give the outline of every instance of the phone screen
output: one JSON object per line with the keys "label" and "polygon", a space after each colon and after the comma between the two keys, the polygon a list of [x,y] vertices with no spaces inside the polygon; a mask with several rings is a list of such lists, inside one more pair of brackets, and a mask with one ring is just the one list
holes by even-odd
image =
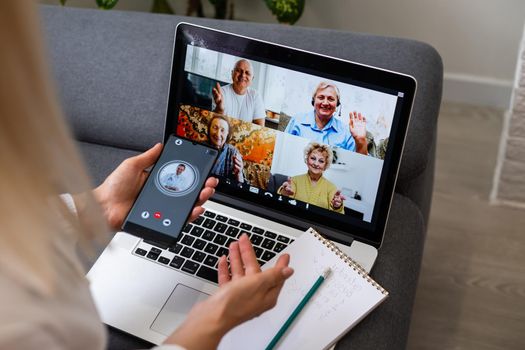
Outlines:
{"label": "phone screen", "polygon": [[218,151],[213,148],[184,139],[178,138],[172,135],[167,141],[159,159],[151,171],[149,176],[126,219],[123,226],[124,231],[146,239],[171,243],[175,241],[186,223],[217,157]]}

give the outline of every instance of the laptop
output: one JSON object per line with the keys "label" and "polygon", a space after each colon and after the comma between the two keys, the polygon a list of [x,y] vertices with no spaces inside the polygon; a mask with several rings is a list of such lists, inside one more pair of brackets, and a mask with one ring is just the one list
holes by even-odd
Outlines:
{"label": "laptop", "polygon": [[183,320],[193,305],[206,298],[217,289],[217,259],[227,252],[228,245],[244,233],[249,235],[260,263],[264,263],[283,250],[309,227],[314,227],[370,272],[382,243],[416,88],[416,80],[407,75],[182,22],[176,27],[164,142],[171,134],[198,142],[216,144],[218,148],[229,152],[214,169],[220,183],[215,194],[204,206],[206,210],[199,219],[186,225],[176,243],[168,246],[155,241],[147,241],[123,232],[117,233],[88,273],[94,299],[103,321],[109,325],[156,344],[161,343]]}

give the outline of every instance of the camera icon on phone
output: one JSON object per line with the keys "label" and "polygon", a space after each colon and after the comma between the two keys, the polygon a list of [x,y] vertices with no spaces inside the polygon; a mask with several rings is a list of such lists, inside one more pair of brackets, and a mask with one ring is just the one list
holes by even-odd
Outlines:
{"label": "camera icon on phone", "polygon": [[182,140],[178,139],[176,140],[175,141],[176,146],[177,145],[180,145],[184,142]]}

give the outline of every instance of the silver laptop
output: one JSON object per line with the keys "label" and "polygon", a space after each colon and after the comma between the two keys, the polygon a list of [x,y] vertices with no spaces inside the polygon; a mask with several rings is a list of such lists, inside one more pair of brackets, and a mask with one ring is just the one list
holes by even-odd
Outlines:
{"label": "silver laptop", "polygon": [[[217,289],[217,258],[227,253],[227,246],[244,232],[249,235],[261,265],[278,254],[309,227],[313,227],[330,239],[368,271],[372,269],[382,242],[416,88],[416,81],[410,76],[181,22],[176,30],[164,142],[172,134],[198,142],[213,143],[211,127],[217,114],[228,124],[228,148],[242,159],[242,178],[234,169],[234,161],[227,157],[214,169],[220,183],[213,198],[205,204],[206,212],[195,222],[186,225],[176,241],[171,244],[143,240],[124,232],[118,232],[88,273],[95,302],[104,323],[156,344],[161,343],[182,321],[195,303],[206,298]],[[143,220],[156,220],[152,215]]]}

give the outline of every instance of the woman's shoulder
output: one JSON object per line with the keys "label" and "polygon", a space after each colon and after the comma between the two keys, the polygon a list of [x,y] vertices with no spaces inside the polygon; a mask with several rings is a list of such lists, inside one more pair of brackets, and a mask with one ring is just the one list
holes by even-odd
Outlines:
{"label": "woman's shoulder", "polygon": [[41,288],[35,277],[25,273],[23,281],[4,273],[0,269],[0,294],[4,298],[0,303],[0,314],[4,317],[0,318],[0,328],[6,329],[10,327],[11,331],[0,333],[0,349],[32,349],[36,348],[49,349],[55,349],[80,348],[88,342],[91,349],[103,349],[105,342],[105,331],[92,300],[87,280],[80,281],[72,280],[67,273],[60,275],[50,288]]}

